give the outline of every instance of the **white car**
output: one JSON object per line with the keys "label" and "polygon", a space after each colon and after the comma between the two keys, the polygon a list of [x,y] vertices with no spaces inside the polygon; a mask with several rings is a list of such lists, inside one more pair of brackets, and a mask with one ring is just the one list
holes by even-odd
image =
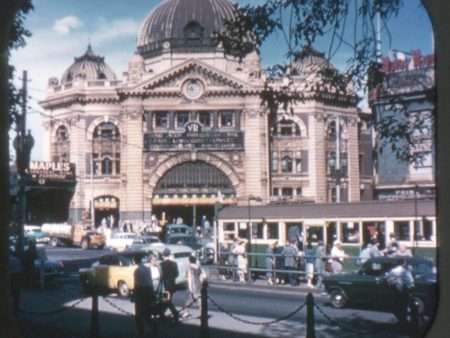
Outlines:
{"label": "white car", "polygon": [[137,236],[137,234],[130,232],[118,232],[106,241],[105,248],[107,248],[114,251],[122,251],[128,248],[133,242]]}

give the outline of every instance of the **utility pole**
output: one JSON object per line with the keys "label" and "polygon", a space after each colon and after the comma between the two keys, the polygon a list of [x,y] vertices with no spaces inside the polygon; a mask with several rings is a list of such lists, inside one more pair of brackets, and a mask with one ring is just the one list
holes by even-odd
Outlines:
{"label": "utility pole", "polygon": [[16,151],[16,162],[17,172],[19,176],[19,210],[18,231],[19,229],[17,250],[19,255],[23,254],[24,244],[24,226],[26,222],[26,203],[25,180],[26,171],[29,165],[31,150],[34,144],[34,140],[29,130],[27,135],[26,132],[26,121],[27,99],[27,71],[23,71],[23,79],[21,113],[17,118],[16,125],[16,133],[17,135],[14,141],[14,147]]}

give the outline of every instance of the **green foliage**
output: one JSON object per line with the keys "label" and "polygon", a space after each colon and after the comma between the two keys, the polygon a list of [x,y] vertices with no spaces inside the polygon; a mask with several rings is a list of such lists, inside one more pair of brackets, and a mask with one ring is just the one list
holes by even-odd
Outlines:
{"label": "green foliage", "polygon": [[[267,0],[261,5],[236,6],[235,20],[225,22],[225,29],[218,34],[218,38],[227,54],[234,55],[241,60],[248,54],[255,51],[259,53],[263,44],[273,35],[281,36],[284,42],[285,59],[265,70],[267,81],[261,96],[263,104],[269,111],[269,123],[275,123],[277,113],[291,113],[290,106],[305,99],[305,93],[321,93],[330,98],[334,96],[347,97],[350,104],[357,104],[356,92],[361,90],[366,92],[385,84],[385,75],[382,71],[377,50],[377,24],[378,16],[385,30],[387,20],[397,15],[403,6],[402,0],[338,0],[332,1],[310,0]],[[399,160],[420,163],[423,152],[413,151],[418,144],[414,131],[423,130],[425,122],[419,118],[412,119],[408,118],[398,119],[384,114],[373,123],[381,140],[379,148],[390,147]],[[318,75],[314,78],[302,77],[302,86],[297,85],[295,79],[302,75],[295,68],[296,62],[312,55],[314,57],[322,57],[327,63],[315,70]],[[338,52],[343,50],[351,52],[347,60],[345,70],[341,73],[331,65],[330,61]],[[312,48],[314,44],[325,39],[329,41],[327,54],[320,54]],[[406,113],[401,111],[402,103],[398,95],[393,100],[392,105],[397,107],[395,111],[400,115]],[[273,85],[273,79],[279,79],[277,85]]]}

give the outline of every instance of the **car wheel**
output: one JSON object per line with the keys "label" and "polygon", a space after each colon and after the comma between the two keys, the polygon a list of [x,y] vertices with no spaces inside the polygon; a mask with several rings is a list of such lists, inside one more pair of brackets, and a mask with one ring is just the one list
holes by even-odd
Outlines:
{"label": "car wheel", "polygon": [[87,250],[89,247],[89,240],[85,238],[85,240],[84,238],[81,242],[81,247],[83,250]]}
{"label": "car wheel", "polygon": [[122,297],[128,297],[130,295],[130,291],[128,286],[126,282],[122,281],[121,280],[118,284],[118,294]]}
{"label": "car wheel", "polygon": [[423,301],[418,297],[414,296],[413,299],[414,305],[416,309],[418,315],[423,315],[425,312],[425,305]]}
{"label": "car wheel", "polygon": [[330,292],[330,296],[331,304],[334,308],[344,308],[347,304],[347,299],[342,289],[334,289]]}
{"label": "car wheel", "polygon": [[51,239],[50,243],[52,247],[57,247],[59,244],[59,239],[55,237],[51,238]]}

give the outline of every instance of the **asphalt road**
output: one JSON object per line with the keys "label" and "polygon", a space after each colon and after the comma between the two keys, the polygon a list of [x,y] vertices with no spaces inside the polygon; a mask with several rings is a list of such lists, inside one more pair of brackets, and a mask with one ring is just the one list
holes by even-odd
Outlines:
{"label": "asphalt road", "polygon": [[[254,334],[258,337],[305,337],[306,331],[306,308],[305,304],[307,290],[298,288],[280,292],[276,289],[260,288],[256,286],[234,287],[233,284],[225,285],[212,282],[209,288],[209,301],[210,325],[222,329],[232,329],[238,332],[245,332]],[[407,337],[406,331],[400,327],[392,314],[374,311],[368,311],[357,309],[333,309],[328,302],[328,297],[315,292],[315,315],[316,337]],[[74,299],[84,297],[78,283],[77,270],[81,267],[88,267],[108,250],[85,250],[65,247],[55,248],[47,247],[47,255],[49,259],[62,260],[66,267],[67,275],[53,286],[53,292],[69,292]],[[134,304],[128,300],[111,294],[104,302],[104,310],[119,314],[134,314]],[[185,291],[181,290],[175,293],[174,303],[180,309],[185,304]],[[193,317],[185,322],[186,325],[199,325],[198,310],[194,307],[191,311]],[[90,303],[82,303],[88,311]],[[293,313],[301,307],[300,311]]]}

